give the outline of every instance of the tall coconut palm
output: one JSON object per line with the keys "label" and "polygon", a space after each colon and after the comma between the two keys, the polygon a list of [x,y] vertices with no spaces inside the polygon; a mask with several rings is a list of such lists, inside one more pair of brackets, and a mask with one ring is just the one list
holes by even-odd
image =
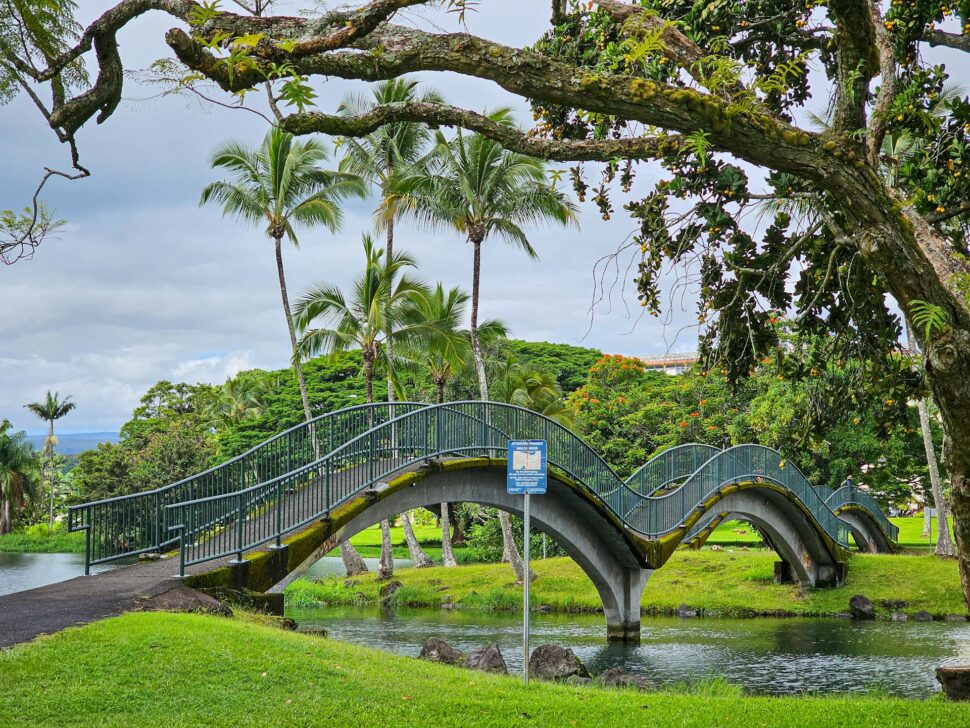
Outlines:
{"label": "tall coconut palm", "polygon": [[[435,329],[434,323],[423,318],[418,303],[429,293],[426,285],[402,270],[416,266],[413,259],[401,252],[386,260],[382,248],[376,247],[370,236],[364,235],[363,242],[366,264],[363,273],[355,279],[349,298],[333,284],[320,283],[305,292],[296,303],[294,320],[301,337],[297,345],[297,355],[305,357],[355,348],[360,350],[367,402],[374,402],[373,381],[376,367],[384,367],[395,378],[395,363],[387,354],[388,331],[402,345],[412,346],[415,339],[432,335]],[[381,522],[382,536],[382,552],[377,578],[389,578],[394,573],[389,523],[385,520]]]}
{"label": "tall coconut palm", "polygon": [[[466,311],[469,295],[456,286],[446,291],[440,282],[419,304],[424,320],[436,322],[437,335],[423,339],[417,350],[407,352],[405,356],[426,370],[436,389],[436,403],[445,402],[445,389],[448,381],[454,373],[466,367],[471,359],[471,342],[469,333],[461,328],[466,316]],[[450,516],[451,507],[447,501],[441,504],[442,560],[443,566],[457,566],[452,544]],[[507,334],[506,326],[498,320],[489,320],[480,323],[480,335],[483,340],[492,340]]]}
{"label": "tall coconut palm", "polygon": [[0,535],[8,533],[12,530],[14,517],[25,504],[38,496],[39,476],[38,462],[33,449],[23,433],[13,435],[9,434],[10,422],[4,419],[0,424]]}
{"label": "tall coconut palm", "polygon": [[[365,197],[367,184],[356,175],[322,169],[319,165],[330,157],[327,148],[315,140],[297,141],[292,135],[274,127],[267,134],[260,147],[253,149],[231,141],[218,149],[211,159],[211,167],[227,170],[232,176],[232,180],[214,182],[205,187],[201,195],[200,204],[213,202],[221,205],[224,215],[231,215],[251,224],[266,223],[266,235],[274,242],[276,264],[283,307],[293,355],[297,345],[286,284],[282,254],[282,242],[285,237],[298,248],[295,226],[322,226],[331,231],[339,230],[342,220],[341,201],[351,197]],[[305,417],[309,421],[312,417],[301,361],[294,356],[293,363],[300,390]]]}
{"label": "tall coconut palm", "polygon": [[[477,134],[468,134],[459,129],[455,137],[449,141],[438,131],[434,153],[421,170],[399,177],[394,182],[399,209],[428,226],[451,228],[461,233],[472,246],[472,279],[470,329],[472,350],[482,400],[489,400],[488,385],[478,326],[480,298],[481,250],[485,240],[496,236],[521,249],[532,259],[538,257],[525,232],[524,226],[553,222],[565,225],[576,222],[575,206],[562,192],[546,182],[546,164],[540,160],[505,150],[496,142]],[[506,556],[520,581],[524,574],[522,562],[512,536],[508,514],[499,510]],[[514,125],[510,109],[501,109],[489,115],[495,122]]]}
{"label": "tall coconut palm", "polygon": [[53,530],[56,479],[54,469],[54,457],[57,440],[54,430],[54,423],[76,409],[76,405],[69,396],[61,400],[58,392],[47,391],[44,402],[35,402],[24,405],[27,410],[48,424],[48,432],[44,444],[44,479],[48,482],[50,505],[49,503],[50,527]]}
{"label": "tall coconut palm", "polygon": [[[342,171],[359,176],[379,191],[380,202],[375,215],[378,225],[386,234],[385,252],[388,260],[394,257],[394,231],[399,209],[391,181],[420,161],[433,135],[426,125],[409,122],[395,122],[381,127],[369,135],[359,138],[340,138],[339,143],[345,151],[339,167]],[[347,95],[338,107],[338,114],[355,117],[365,114],[378,106],[410,102],[441,103],[443,99],[436,91],[429,89],[421,92],[417,81],[404,78],[396,78],[373,84],[371,98],[357,94]],[[388,401],[395,401],[395,387],[388,370]],[[393,359],[393,336],[389,336],[386,342],[389,359]]]}

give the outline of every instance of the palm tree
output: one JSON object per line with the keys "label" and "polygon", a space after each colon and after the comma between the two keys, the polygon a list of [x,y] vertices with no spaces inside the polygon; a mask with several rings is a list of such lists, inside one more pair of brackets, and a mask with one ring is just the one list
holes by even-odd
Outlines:
{"label": "palm tree", "polygon": [[[367,403],[373,402],[373,380],[376,367],[383,366],[394,381],[396,362],[388,356],[386,344],[390,337],[408,347],[413,347],[415,340],[434,334],[435,324],[424,319],[418,304],[428,293],[427,285],[401,270],[415,266],[415,262],[406,254],[398,252],[385,260],[384,250],[375,246],[370,236],[365,235],[363,241],[366,263],[363,273],[354,280],[351,297],[347,298],[338,287],[325,283],[318,284],[303,294],[295,306],[295,324],[301,335],[297,348],[297,356],[327,355],[338,351],[354,348],[360,349]],[[381,522],[382,548],[378,579],[387,579],[393,574],[393,559],[389,524],[386,520]]]}
{"label": "palm tree", "polygon": [[[466,134],[460,128],[454,139],[448,140],[438,131],[436,148],[424,168],[395,179],[394,186],[400,210],[429,226],[453,228],[465,236],[473,250],[470,328],[472,351],[482,401],[489,400],[488,386],[479,333],[481,250],[485,240],[495,235],[520,248],[533,259],[537,256],[522,226],[552,221],[564,225],[575,222],[575,205],[560,191],[546,182],[546,164],[540,160],[505,150],[496,142],[477,134]],[[519,580],[524,576],[522,561],[511,535],[511,526],[507,512],[499,511],[506,555]],[[501,109],[489,115],[494,121],[512,126],[513,122],[510,109]]]}
{"label": "palm tree", "polygon": [[[282,255],[282,242],[285,237],[298,247],[294,225],[322,225],[330,231],[338,230],[342,221],[341,201],[351,197],[363,197],[367,194],[365,182],[355,175],[321,169],[318,165],[329,158],[326,147],[314,140],[296,141],[293,136],[275,127],[269,131],[259,149],[252,149],[235,142],[228,143],[218,149],[211,159],[211,167],[229,170],[233,180],[214,182],[205,187],[200,198],[200,204],[215,202],[221,205],[224,213],[253,224],[265,221],[267,235],[273,240],[282,302],[293,355],[297,345],[287,292]],[[301,361],[295,355],[293,359],[306,420],[312,417]]]}
{"label": "palm tree", "polygon": [[499,367],[492,393],[495,400],[527,408],[554,420],[567,427],[573,427],[573,418],[571,410],[566,406],[562,391],[555,377],[547,372],[528,368],[524,366],[513,357],[509,356]]}
{"label": "palm tree", "polygon": [[24,405],[27,410],[48,424],[48,432],[44,444],[44,476],[49,485],[50,503],[50,528],[53,529],[54,523],[54,509],[56,477],[54,471],[54,456],[57,439],[54,432],[54,422],[67,415],[76,408],[76,403],[72,402],[70,396],[60,400],[58,392],[47,391],[44,402],[35,402]]}
{"label": "palm tree", "polygon": [[221,425],[238,424],[247,419],[260,416],[265,406],[263,399],[269,389],[269,382],[236,377],[235,379],[227,379],[224,385],[218,389],[218,393],[208,410],[209,415],[217,426]]}
{"label": "palm tree", "polygon": [[[454,373],[466,367],[471,359],[471,342],[469,333],[459,327],[465,319],[469,295],[456,286],[446,291],[440,281],[429,295],[418,302],[424,320],[436,322],[437,335],[422,340],[418,349],[406,352],[405,356],[426,370],[436,389],[436,403],[445,402],[445,389],[448,381]],[[457,566],[452,543],[449,503],[441,503],[442,560],[443,566]],[[480,325],[480,334],[483,340],[492,340],[507,334],[506,326],[498,320],[487,320]]]}
{"label": "palm tree", "polygon": [[[394,258],[394,228],[398,210],[391,180],[413,167],[421,158],[431,138],[431,131],[426,125],[409,122],[395,122],[381,127],[369,135],[359,138],[341,138],[338,143],[346,149],[340,164],[340,170],[360,177],[379,190],[380,200],[376,216],[377,223],[386,233],[385,251],[388,261]],[[418,91],[419,82],[404,78],[397,78],[375,84],[372,88],[372,98],[367,98],[358,94],[347,95],[338,107],[338,114],[355,117],[365,114],[378,106],[409,102],[440,103],[444,100],[435,90]],[[395,388],[388,370],[388,401],[395,401]],[[393,336],[389,335],[386,342],[388,359],[393,359]]]}
{"label": "palm tree", "polygon": [[27,502],[36,498],[38,494],[38,464],[34,451],[23,432],[13,435],[7,434],[11,423],[5,419],[0,424],[0,535],[8,533],[12,530],[14,516]]}

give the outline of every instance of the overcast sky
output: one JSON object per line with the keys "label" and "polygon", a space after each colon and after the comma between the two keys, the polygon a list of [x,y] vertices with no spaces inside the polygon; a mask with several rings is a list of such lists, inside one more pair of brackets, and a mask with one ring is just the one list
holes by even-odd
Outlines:
{"label": "overcast sky", "polygon": [[[101,127],[90,121],[78,136],[83,161],[93,177],[77,182],[51,181],[45,198],[68,223],[57,240],[46,241],[32,260],[0,269],[0,396],[0,416],[31,432],[42,432],[41,424],[29,418],[21,405],[42,398],[49,388],[74,397],[79,408],[61,423],[61,432],[118,430],[147,388],[160,379],[219,383],[244,368],[280,368],[287,364],[288,348],[271,245],[262,232],[222,218],[217,209],[197,206],[201,187],[222,176],[209,168],[208,159],[215,146],[230,138],[255,144],[265,132],[265,122],[249,113],[208,108],[178,97],[144,101],[153,91],[128,82],[122,107]],[[506,320],[515,337],[586,345],[610,352],[640,355],[695,349],[696,329],[681,330],[695,318],[693,299],[678,295],[666,323],[646,318],[635,327],[619,305],[601,311],[590,330],[589,311],[594,261],[613,250],[633,229],[624,211],[604,223],[592,203],[581,205],[581,229],[540,228],[529,235],[541,258],[536,264],[500,241],[487,241],[483,257],[482,315]],[[23,208],[44,166],[66,167],[66,154],[34,108],[21,98],[0,109],[0,208]],[[300,249],[286,248],[284,256],[291,298],[316,280],[347,284],[361,267],[360,235],[370,228],[374,199],[347,204],[343,230],[336,235],[318,230],[302,232]],[[396,244],[416,256],[425,279],[470,287],[471,251],[458,234],[430,234],[405,226],[397,232]],[[514,45],[530,44],[547,25],[549,2],[518,2],[513,23],[506,3],[485,3],[468,18],[469,31]],[[526,106],[491,84],[448,74],[423,76],[451,101],[477,110],[514,103],[523,123],[530,121]],[[169,54],[162,35],[174,22],[156,13],[132,24],[118,37],[127,68],[137,69]],[[367,90],[365,85],[332,80],[320,86],[319,107],[330,111],[349,90]],[[409,14],[404,20],[426,28],[456,29],[455,16]],[[85,24],[110,3],[81,2]]]}

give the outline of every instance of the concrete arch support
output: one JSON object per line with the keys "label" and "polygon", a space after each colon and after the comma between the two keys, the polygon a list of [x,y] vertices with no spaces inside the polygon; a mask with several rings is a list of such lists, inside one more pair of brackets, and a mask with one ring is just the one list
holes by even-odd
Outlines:
{"label": "concrete arch support", "polygon": [[841,571],[835,549],[792,500],[773,490],[753,488],[728,494],[716,504],[716,512],[751,521],[763,532],[771,545],[791,568],[796,579],[805,586],[835,585],[840,581]]}
{"label": "concrete arch support", "polygon": [[[638,642],[640,634],[640,603],[643,590],[652,572],[621,530],[603,516],[602,512],[568,486],[550,476],[548,493],[542,496],[532,496],[531,517],[533,525],[556,540],[592,580],[602,600],[607,623],[607,638],[612,641]],[[481,467],[428,474],[412,484],[383,491],[378,487],[377,501],[334,533],[338,542],[348,539],[360,531],[382,520],[413,509],[443,502],[473,502],[495,507],[516,515],[522,515],[522,497],[509,495],[506,490],[506,476],[503,468]]]}

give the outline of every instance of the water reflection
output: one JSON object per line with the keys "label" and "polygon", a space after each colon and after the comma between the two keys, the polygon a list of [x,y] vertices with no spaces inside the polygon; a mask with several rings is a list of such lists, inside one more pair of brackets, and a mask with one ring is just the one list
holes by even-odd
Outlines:
{"label": "water reflection", "polygon": [[[876,688],[906,697],[925,697],[938,690],[933,671],[942,662],[970,660],[970,624],[865,622],[825,619],[713,619],[644,618],[640,646],[607,645],[602,615],[535,615],[533,619],[533,645],[550,642],[572,647],[593,673],[620,666],[659,685],[672,682],[688,682],[711,676],[722,676],[753,693],[789,694],[806,693],[861,692]],[[312,609],[291,609],[287,612],[301,624],[327,628],[333,638],[416,657],[425,638],[438,635],[466,652],[493,641],[500,645],[510,670],[521,670],[521,624],[519,615],[411,609],[380,610],[375,608],[331,607]]]}
{"label": "water reflection", "polygon": [[[0,553],[0,595],[12,593],[64,581],[84,574],[84,555],[73,553]],[[92,574],[116,568],[118,564],[105,564],[91,567]]]}

